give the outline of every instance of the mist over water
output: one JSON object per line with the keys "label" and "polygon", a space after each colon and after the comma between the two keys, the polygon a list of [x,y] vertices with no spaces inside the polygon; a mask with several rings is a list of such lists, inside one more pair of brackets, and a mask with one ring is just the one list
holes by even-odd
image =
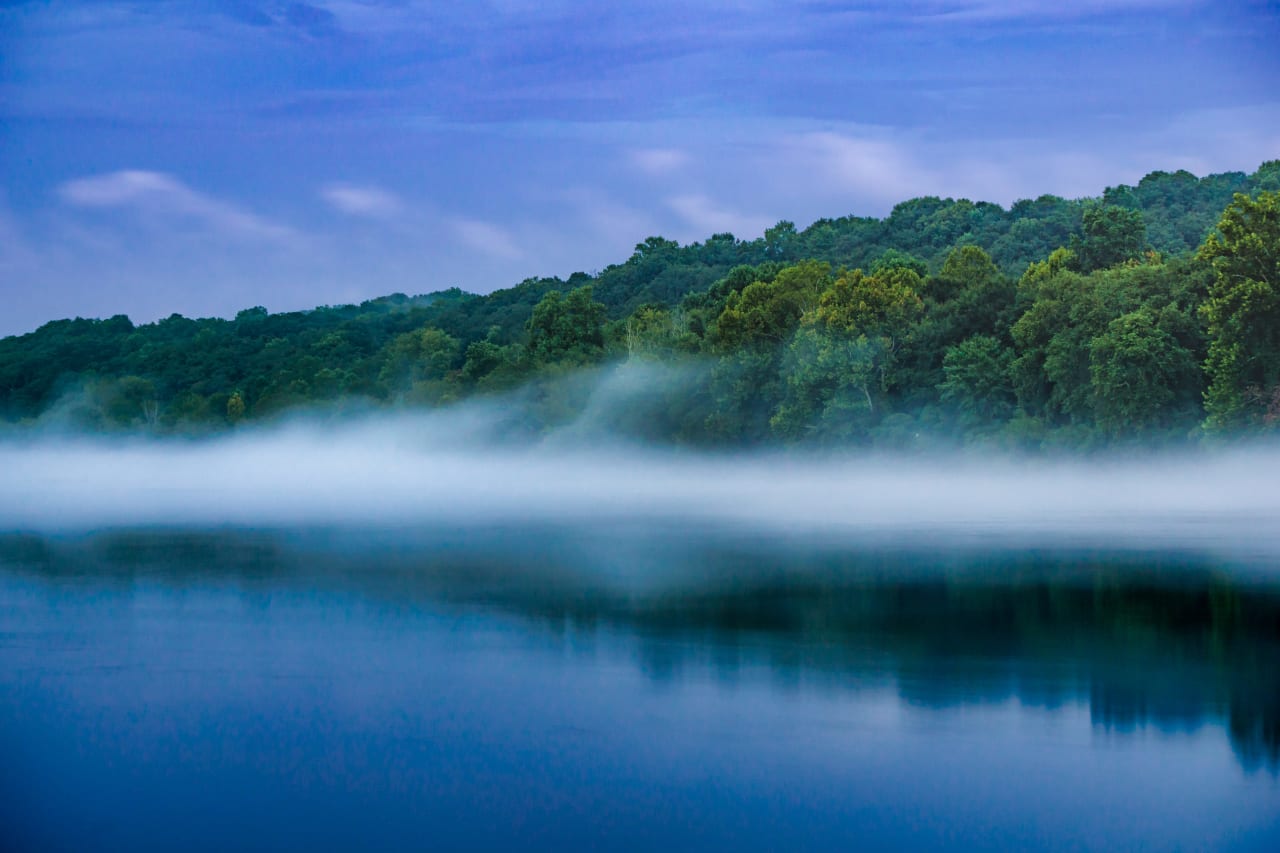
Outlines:
{"label": "mist over water", "polygon": [[157,525],[192,527],[478,527],[519,523],[570,527],[662,523],[843,545],[896,541],[930,545],[992,544],[1195,550],[1251,561],[1280,557],[1280,490],[1274,479],[1280,452],[1272,448],[1069,460],[978,454],[891,455],[752,452],[718,454],[629,445],[567,430],[536,439],[512,439],[501,409],[468,406],[431,414],[380,416],[329,424],[297,422],[200,440],[39,437],[0,442],[0,530],[53,533]]}

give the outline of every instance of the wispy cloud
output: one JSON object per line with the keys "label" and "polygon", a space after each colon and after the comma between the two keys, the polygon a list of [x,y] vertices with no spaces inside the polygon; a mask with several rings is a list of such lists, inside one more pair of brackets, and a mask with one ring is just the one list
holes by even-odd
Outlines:
{"label": "wispy cloud", "polygon": [[729,232],[738,237],[751,238],[763,233],[764,229],[772,224],[768,217],[747,215],[727,208],[702,194],[686,194],[667,199],[667,203],[695,232],[695,240],[714,234]]}
{"label": "wispy cloud", "polygon": [[320,193],[321,198],[337,211],[354,216],[374,218],[390,218],[401,212],[403,206],[399,198],[392,193],[377,187],[342,183],[333,183],[322,187]]}
{"label": "wispy cloud", "polygon": [[912,20],[943,22],[1022,20],[1027,19],[1075,19],[1138,11],[1174,8],[1186,8],[1201,4],[1204,0],[1073,0],[1069,2],[1056,2],[1052,0],[930,0],[921,4],[886,4],[896,8],[895,13]]}
{"label": "wispy cloud", "polygon": [[[559,199],[566,203],[570,212],[564,220],[580,223],[580,227],[592,235],[591,244],[612,254],[603,255],[604,262],[612,262],[614,258],[626,256],[636,244],[661,231],[661,224],[654,216],[655,211],[626,204],[598,188],[574,187],[557,194]],[[577,263],[586,263],[584,258]]]}
{"label": "wispy cloud", "polygon": [[331,34],[334,30],[336,17],[333,12],[319,5],[297,2],[286,4],[281,17],[284,23],[310,35],[318,37]]}
{"label": "wispy cloud", "polygon": [[508,230],[492,223],[468,218],[452,218],[449,223],[457,238],[464,244],[474,250],[510,259],[522,258],[524,253]]}
{"label": "wispy cloud", "polygon": [[[211,11],[242,24],[260,28],[286,28],[314,38],[320,38],[334,35],[337,31],[337,15],[325,3],[281,2],[255,2],[251,0],[223,0],[212,5]],[[199,14],[191,9],[186,14]]]}
{"label": "wispy cloud", "polygon": [[883,140],[850,136],[832,132],[815,132],[797,136],[788,141],[792,156],[808,161],[829,179],[850,191],[883,201],[899,201],[934,187],[934,178],[902,145]]}
{"label": "wispy cloud", "polygon": [[631,152],[631,162],[642,171],[649,175],[656,176],[666,175],[679,170],[688,165],[691,159],[688,153],[682,150],[674,148],[645,148]]}
{"label": "wispy cloud", "polygon": [[228,236],[276,242],[289,242],[298,236],[294,230],[191,188],[174,177],[165,173],[141,170],[124,170],[70,181],[60,185],[59,194],[66,203],[85,208],[123,208],[168,220],[193,220]]}

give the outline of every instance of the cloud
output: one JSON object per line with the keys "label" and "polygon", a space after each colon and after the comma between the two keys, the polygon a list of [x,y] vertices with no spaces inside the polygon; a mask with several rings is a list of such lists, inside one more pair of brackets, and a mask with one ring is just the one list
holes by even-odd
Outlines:
{"label": "cloud", "polygon": [[696,239],[701,239],[715,233],[731,232],[738,237],[750,238],[763,233],[772,223],[767,217],[745,215],[721,206],[705,195],[697,194],[675,196],[667,200],[667,205],[685,220],[697,233]]}
{"label": "cloud", "polygon": [[172,176],[164,173],[141,170],[124,170],[70,181],[59,186],[59,194],[65,202],[82,208],[118,208],[131,209],[153,217],[195,220],[221,233],[242,238],[275,242],[289,242],[297,236],[294,230],[192,189]]}
{"label": "cloud", "polygon": [[283,20],[289,25],[317,37],[331,34],[334,30],[336,18],[333,12],[319,6],[303,3],[291,3],[284,9]]}
{"label": "cloud", "polygon": [[376,187],[341,183],[333,183],[321,188],[320,196],[331,206],[340,212],[354,216],[374,218],[390,218],[402,211],[402,204],[394,194]]}
{"label": "cloud", "polygon": [[913,20],[940,22],[1021,20],[1037,18],[1043,19],[1082,18],[1139,11],[1173,8],[1186,8],[1200,4],[1203,0],[1075,0],[1069,3],[1047,0],[932,0],[926,3],[907,6],[908,12],[905,16]]}
{"label": "cloud", "polygon": [[492,223],[466,218],[453,218],[449,224],[460,241],[471,248],[481,252],[510,259],[516,259],[524,256],[524,252],[516,243],[512,235],[505,229]]}
{"label": "cloud", "polygon": [[687,165],[691,159],[687,153],[679,149],[669,148],[646,148],[632,152],[631,159],[635,166],[649,175],[658,176],[668,174],[678,170]]}
{"label": "cloud", "polygon": [[[316,4],[297,2],[285,4],[255,2],[251,0],[220,0],[211,5],[210,11],[240,23],[259,28],[284,27],[314,38],[323,38],[337,33],[337,15],[322,3]],[[199,11],[188,8],[172,10],[171,14],[200,15]],[[154,14],[150,9],[146,12]]]}
{"label": "cloud", "polygon": [[937,179],[921,166],[901,145],[879,140],[849,136],[824,131],[799,135],[789,140],[792,155],[808,161],[829,179],[846,189],[882,201],[896,202],[922,192],[937,191]]}
{"label": "cloud", "polygon": [[1233,107],[1227,106],[1190,110],[1173,117],[1154,139],[1152,147],[1163,149],[1160,155],[1171,162],[1180,157],[1175,164],[1201,175],[1220,167],[1224,161],[1251,171],[1257,164],[1280,156],[1280,100],[1264,103]]}
{"label": "cloud", "polygon": [[[590,244],[601,262],[610,263],[629,254],[634,246],[649,236],[660,234],[662,230],[661,224],[650,209],[628,205],[599,187],[578,186],[556,193],[554,198],[567,206],[567,212],[558,218],[563,222],[573,222],[572,228],[579,234],[591,233]],[[571,261],[584,269],[585,257]],[[555,227],[556,236],[564,237],[564,227]],[[580,255],[582,248],[577,244],[573,250]]]}

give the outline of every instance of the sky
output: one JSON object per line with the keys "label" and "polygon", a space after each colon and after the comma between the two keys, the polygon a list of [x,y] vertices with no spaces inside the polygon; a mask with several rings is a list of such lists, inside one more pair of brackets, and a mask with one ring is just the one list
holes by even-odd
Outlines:
{"label": "sky", "polygon": [[228,316],[256,304],[277,312],[457,286],[482,293],[536,276],[592,272],[627,259],[636,243],[656,234],[688,243],[722,231],[752,239],[778,220],[886,214],[896,202],[922,194],[1001,202],[1048,193],[1081,198],[1156,170],[1251,171],[1280,152],[1280,3],[1193,0],[859,0],[674,0],[426,2],[422,0],[150,0],[146,2],[0,0],[0,335],[22,333],[62,316]]}

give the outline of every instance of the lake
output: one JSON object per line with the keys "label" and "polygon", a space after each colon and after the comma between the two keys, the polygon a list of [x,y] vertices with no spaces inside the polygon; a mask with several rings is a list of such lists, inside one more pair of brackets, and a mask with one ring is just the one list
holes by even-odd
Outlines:
{"label": "lake", "polygon": [[9,850],[567,849],[1280,849],[1280,594],[1268,561],[1213,557],[1192,549],[1085,549],[983,541],[941,546],[922,535],[865,543],[796,539],[729,526],[595,521],[585,524],[407,527],[153,527],[0,535],[0,825]]}

